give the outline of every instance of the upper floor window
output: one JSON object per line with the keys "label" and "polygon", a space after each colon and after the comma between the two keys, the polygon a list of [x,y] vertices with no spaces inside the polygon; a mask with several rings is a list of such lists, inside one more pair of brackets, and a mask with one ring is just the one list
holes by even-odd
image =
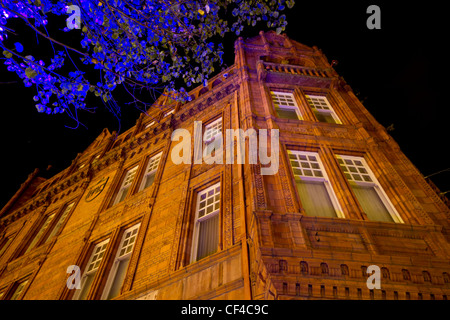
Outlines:
{"label": "upper floor window", "polygon": [[278,117],[281,118],[300,120],[302,119],[301,115],[293,94],[291,93],[280,92],[276,92],[272,91],[271,94],[272,100]]}
{"label": "upper floor window", "polygon": [[113,205],[117,204],[123,201],[127,195],[130,189],[136,175],[139,166],[138,165],[128,170],[124,176],[120,187],[114,200]]}
{"label": "upper floor window", "polygon": [[163,117],[165,117],[169,116],[169,115],[174,113],[175,111],[175,109],[173,109],[169,111],[164,113]]}
{"label": "upper floor window", "polygon": [[5,253],[11,243],[13,239],[13,235],[10,235],[10,236],[3,238],[0,242],[0,258]]}
{"label": "upper floor window", "polygon": [[341,123],[335,112],[329,102],[327,98],[323,96],[311,95],[305,95],[307,101],[309,105],[313,111],[318,121],[323,122],[340,124]]}
{"label": "upper floor window", "polygon": [[365,161],[363,157],[346,156],[338,155],[338,162],[354,193],[357,199],[368,219],[373,221],[396,222],[403,222],[386,195]]}
{"label": "upper floor window", "polygon": [[423,274],[424,281],[429,282],[431,282],[431,276],[429,272],[427,271],[422,271],[422,276]]}
{"label": "upper floor window", "polygon": [[18,300],[20,299],[25,288],[28,283],[29,280],[27,279],[16,284],[13,290],[12,294],[9,299],[10,300]]}
{"label": "upper floor window", "polygon": [[92,160],[92,164],[95,164],[100,159],[101,155],[102,154],[97,154]]}
{"label": "upper floor window", "polygon": [[325,171],[317,153],[294,151],[288,150],[289,159],[294,176],[301,204],[307,215],[322,217],[342,217],[342,211],[339,206],[336,198],[334,194]]}
{"label": "upper floor window", "polygon": [[115,258],[111,267],[106,285],[102,295],[102,299],[112,299],[119,295],[122,287],[131,257],[131,256],[137,236],[140,224],[139,224],[125,230],[120,241]]}
{"label": "upper floor window", "polygon": [[443,276],[445,284],[446,283],[450,283],[450,276],[447,272],[443,272]]}
{"label": "upper floor window", "polygon": [[37,231],[28,245],[24,252],[24,254],[28,253],[29,251],[38,245],[38,243],[42,243],[44,240],[44,235],[49,228],[52,222],[56,215],[56,214],[57,213],[53,212],[44,217],[44,219],[41,223]]}
{"label": "upper floor window", "polygon": [[109,243],[109,239],[101,242],[96,245],[93,249],[85,270],[81,278],[80,289],[77,289],[73,297],[74,300],[84,300],[87,296],[92,285],[95,276],[106,251],[108,243]]}
{"label": "upper floor window", "polygon": [[204,135],[204,140],[206,143],[210,142],[217,136],[222,134],[222,118],[218,118],[218,119],[210,123],[205,126]]}
{"label": "upper floor window", "polygon": [[63,207],[65,208],[61,212],[55,211],[45,216],[43,220],[40,224],[38,229],[32,239],[27,246],[24,252],[24,254],[28,253],[32,249],[49,241],[58,234],[61,229],[66,221],[68,216],[74,206],[73,202]]}
{"label": "upper floor window", "polygon": [[155,123],[155,121],[153,121],[149,122],[149,123],[145,125],[145,129],[146,129],[154,125]]}
{"label": "upper floor window", "polygon": [[162,155],[162,151],[156,155],[150,158],[147,165],[139,190],[140,191],[145,189],[152,185],[154,181],[160,161]]}
{"label": "upper floor window", "polygon": [[222,135],[222,119],[221,117],[216,120],[210,123],[205,125],[203,137],[204,144],[203,157],[206,158],[212,155],[213,149],[216,153],[218,145],[214,144],[213,141]]}
{"label": "upper floor window", "polygon": [[219,226],[221,193],[220,183],[218,183],[198,193],[197,196],[194,225],[192,250],[191,255],[191,261],[196,261],[201,259],[216,252],[219,244],[219,234],[220,230]]}
{"label": "upper floor window", "polygon": [[47,242],[59,233],[59,232],[65,223],[67,219],[69,214],[74,206],[74,202],[72,202],[64,207],[64,209],[60,215],[57,219],[56,223],[54,225],[46,238],[45,242]]}

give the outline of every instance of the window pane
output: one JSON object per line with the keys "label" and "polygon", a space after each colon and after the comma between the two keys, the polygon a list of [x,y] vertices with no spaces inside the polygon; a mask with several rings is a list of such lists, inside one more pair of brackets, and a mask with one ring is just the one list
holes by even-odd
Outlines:
{"label": "window pane", "polygon": [[220,184],[217,184],[199,193],[197,198],[198,204],[196,216],[194,235],[197,237],[194,241],[194,245],[192,249],[192,261],[198,260],[211,254],[217,251],[219,238],[219,228],[220,196]]}
{"label": "window pane", "polygon": [[115,259],[114,263],[109,273],[107,284],[102,295],[102,299],[111,299],[115,297],[119,294],[124,280],[131,255],[139,229],[139,224],[124,231]]}
{"label": "window pane", "polygon": [[197,255],[197,260],[201,259],[207,256],[216,252],[218,247],[219,233],[219,216],[220,215],[216,214],[204,220],[199,223],[199,233]]}
{"label": "window pane", "polygon": [[19,284],[16,289],[14,293],[11,297],[10,300],[17,300],[23,291],[25,287],[28,282],[28,280]]}
{"label": "window pane", "polygon": [[129,256],[127,259],[117,261],[117,270],[108,296],[107,299],[112,299],[119,295],[126,273],[129,264],[130,258]]}
{"label": "window pane", "polygon": [[48,237],[47,236],[46,242],[47,242],[55,236],[58,232],[62,225],[65,221],[67,217],[69,212],[70,212],[72,207],[73,207],[73,203],[69,204],[71,205],[66,206],[66,207],[63,212],[57,223],[53,229]]}
{"label": "window pane", "polygon": [[145,180],[143,186],[142,190],[143,189],[145,189],[152,185],[154,181],[156,174],[156,172],[154,172],[145,176]]}
{"label": "window pane", "polygon": [[124,188],[119,191],[115,204],[122,202],[125,198],[129,190],[129,187],[125,188]]}
{"label": "window pane", "polygon": [[298,120],[299,119],[297,114],[295,110],[291,109],[287,109],[277,108],[276,111],[279,118],[290,119]]}
{"label": "window pane", "polygon": [[343,160],[338,158],[339,164],[341,168],[344,172],[352,172],[352,175],[350,175],[346,174],[347,179],[350,181],[360,181],[373,182],[373,181],[364,165],[361,161],[352,159],[345,158],[344,161]]}
{"label": "window pane", "polygon": [[81,280],[81,289],[77,290],[74,296],[73,295],[73,300],[84,300],[87,296],[99,266],[102,260],[108,244],[109,243],[109,239],[96,245],[93,250],[87,266],[86,265],[86,270]]}
{"label": "window pane", "polygon": [[332,113],[336,116],[328,101],[326,97],[322,96],[318,96],[306,95],[306,99],[312,110],[313,110],[318,121],[322,122],[333,123],[337,123],[336,119],[332,116]]}
{"label": "window pane", "polygon": [[[295,158],[289,157],[291,158],[290,162],[293,169],[294,175],[297,177],[312,177],[312,176],[321,178],[324,177],[322,170],[316,157],[312,155],[304,155],[296,153],[296,154],[291,153]],[[311,170],[312,167],[315,170]]]}
{"label": "window pane", "polygon": [[81,290],[79,294],[74,296],[74,300],[82,300],[86,299],[88,293],[93,282],[96,272],[88,274],[84,277],[83,277],[81,285]]}
{"label": "window pane", "polygon": [[297,186],[301,202],[303,207],[305,211],[308,216],[327,217],[337,217],[336,213],[327,190],[325,186],[324,182],[308,181],[297,181]]}
{"label": "window pane", "polygon": [[322,122],[331,123],[336,123],[335,119],[334,119],[330,113],[326,112],[321,112],[315,111],[317,112],[314,112],[316,117],[318,121]]}
{"label": "window pane", "polygon": [[47,229],[55,216],[55,214],[50,214],[52,215],[48,216],[44,223],[37,234],[35,236],[25,252],[25,254],[35,247],[38,242],[44,234]]}
{"label": "window pane", "polygon": [[12,237],[7,237],[9,238],[4,239],[1,244],[0,251],[0,258],[6,250],[9,246],[9,245],[12,241]]}
{"label": "window pane", "polygon": [[353,185],[352,183],[352,188],[363,210],[366,214],[369,220],[373,221],[394,222],[392,217],[380,198],[374,187],[372,186],[369,187],[365,186]]}
{"label": "window pane", "polygon": [[222,130],[222,118],[220,118],[205,126],[204,139],[204,141],[210,141],[211,139],[217,135],[221,134]]}
{"label": "window pane", "polygon": [[106,242],[96,246],[93,251],[91,261],[88,266],[87,271],[88,272],[95,271],[93,270],[97,269],[105,253],[108,242]]}
{"label": "window pane", "polygon": [[129,170],[124,178],[123,184],[122,187],[129,186],[131,185],[133,181],[137,171],[138,167],[139,166],[137,166],[130,170]]}
{"label": "window pane", "polygon": [[283,106],[296,106],[293,94],[292,93],[272,92],[271,93],[272,99],[274,104],[276,107]]}

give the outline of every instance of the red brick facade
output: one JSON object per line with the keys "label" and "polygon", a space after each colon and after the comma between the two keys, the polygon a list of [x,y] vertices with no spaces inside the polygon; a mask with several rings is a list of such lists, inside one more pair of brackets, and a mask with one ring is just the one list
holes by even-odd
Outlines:
{"label": "red brick facade", "polygon": [[[0,299],[102,299],[118,283],[115,299],[447,299],[450,294],[450,262],[449,209],[384,129],[363,106],[346,83],[338,76],[319,49],[308,47],[270,31],[246,40],[238,39],[235,45],[235,64],[212,79],[207,86],[191,91],[193,100],[184,104],[175,103],[163,96],[155,103],[156,107],[138,119],[135,126],[117,137],[106,130],[63,171],[46,181],[33,173],[0,213]],[[279,129],[279,171],[273,175],[261,175],[261,164],[183,164],[173,164],[171,151],[179,142],[170,140],[175,129],[186,129],[194,140],[194,121],[201,121],[204,129],[216,119],[221,119],[222,129]],[[308,214],[297,187],[291,154],[313,154],[320,159],[320,170],[327,175],[314,180],[326,184],[337,217],[324,217]],[[372,221],[339,163],[339,157],[363,160],[394,222]],[[214,197],[217,222],[213,252],[200,259],[196,258],[199,235],[201,197],[214,185],[219,186]],[[300,119],[293,119],[292,109],[284,109],[292,117],[281,117],[270,91],[290,94],[294,99]],[[310,96],[325,97],[332,109],[336,123],[321,121],[321,116],[331,116],[311,107]],[[67,288],[67,268],[72,265],[80,266],[85,291]],[[368,289],[366,267],[377,265],[381,271],[381,289]],[[159,154],[156,171],[149,168]],[[113,270],[124,277],[119,280],[111,276]],[[122,255],[121,249],[127,245],[132,251]],[[126,232],[140,224],[136,234]]]}

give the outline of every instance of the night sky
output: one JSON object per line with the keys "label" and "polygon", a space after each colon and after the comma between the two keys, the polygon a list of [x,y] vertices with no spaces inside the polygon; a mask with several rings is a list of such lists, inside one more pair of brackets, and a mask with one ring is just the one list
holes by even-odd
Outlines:
{"label": "night sky", "polygon": [[[294,8],[286,12],[288,23],[286,33],[290,38],[306,45],[319,47],[330,60],[338,60],[336,70],[354,90],[367,108],[382,125],[387,127],[393,124],[394,129],[390,133],[405,154],[425,176],[450,167],[448,148],[449,104],[446,96],[450,60],[447,53],[448,31],[446,12],[442,6],[429,1],[425,5],[409,1],[377,1],[336,1],[330,2],[297,0]],[[50,177],[69,166],[78,153],[82,152],[105,127],[112,131],[125,130],[134,125],[139,114],[133,107],[123,107],[120,129],[117,119],[106,111],[99,109],[95,114],[85,113],[80,115],[80,119],[88,128],[69,129],[64,126],[74,126],[75,122],[63,115],[44,115],[37,112],[32,99],[36,89],[24,87],[20,79],[13,73],[7,71],[2,62],[0,66],[1,121],[0,132],[1,138],[2,190],[0,200],[0,208],[11,198],[34,169],[39,168],[42,176]],[[371,3],[381,7],[381,30],[369,30],[366,26],[367,15],[366,10]],[[450,189],[450,170],[432,177],[433,182],[444,192]],[[231,35],[224,43],[228,49],[225,61],[229,67],[234,61],[234,49],[232,44],[236,37]],[[243,37],[256,36],[260,29],[267,30],[262,24],[244,32]],[[50,164],[52,169],[46,170]]]}

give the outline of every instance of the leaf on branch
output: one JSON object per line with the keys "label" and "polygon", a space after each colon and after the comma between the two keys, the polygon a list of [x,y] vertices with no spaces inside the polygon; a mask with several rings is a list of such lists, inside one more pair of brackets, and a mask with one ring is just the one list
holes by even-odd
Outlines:
{"label": "leaf on branch", "polygon": [[33,69],[30,67],[29,67],[25,69],[25,73],[28,78],[31,79],[35,78],[37,76],[37,72]]}
{"label": "leaf on branch", "polygon": [[12,57],[12,53],[6,50],[5,51],[4,49],[3,54],[6,58],[11,58]]}
{"label": "leaf on branch", "polygon": [[17,42],[15,43],[14,43],[16,50],[16,51],[20,53],[23,52],[23,45],[21,43]]}

